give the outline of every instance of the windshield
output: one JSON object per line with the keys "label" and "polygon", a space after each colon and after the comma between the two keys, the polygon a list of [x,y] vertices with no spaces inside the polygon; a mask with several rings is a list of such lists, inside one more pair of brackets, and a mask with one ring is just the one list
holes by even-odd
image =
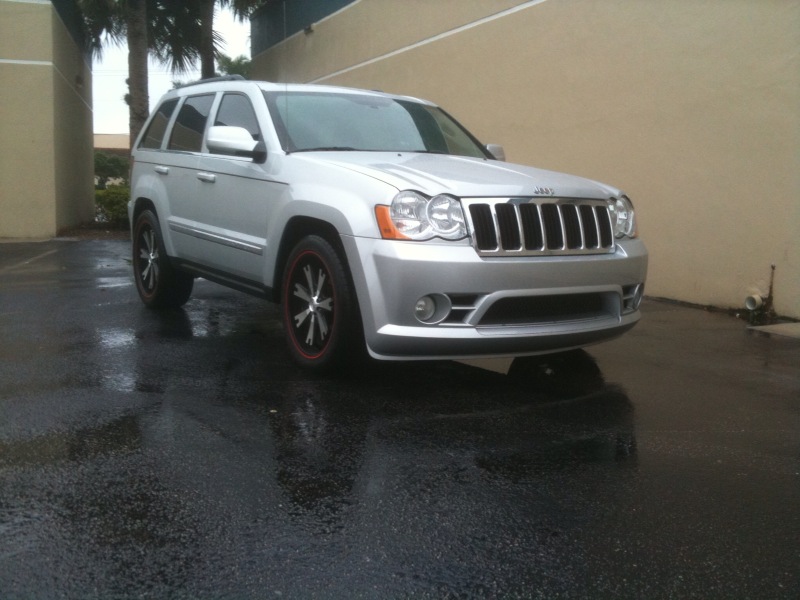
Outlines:
{"label": "windshield", "polygon": [[485,158],[490,157],[476,139],[441,109],[416,102],[363,94],[307,92],[264,92],[265,97],[285,152],[322,151],[329,150],[419,152],[449,154]]}

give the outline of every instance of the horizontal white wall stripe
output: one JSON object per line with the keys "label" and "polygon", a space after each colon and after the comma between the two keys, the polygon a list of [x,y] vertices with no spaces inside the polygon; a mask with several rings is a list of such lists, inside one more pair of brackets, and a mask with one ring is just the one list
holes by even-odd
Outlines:
{"label": "horizontal white wall stripe", "polygon": [[[326,16],[313,24],[315,26],[335,17],[341,13],[345,11],[350,9],[356,5],[361,3],[364,0],[355,0],[347,5]],[[301,31],[297,33],[302,33]]]}
{"label": "horizontal white wall stripe", "polygon": [[12,59],[0,59],[0,65],[4,64],[8,64],[24,66],[40,66],[51,67],[67,84],[76,94],[84,105],[93,113],[93,108],[91,104],[84,99],[80,94],[75,91],[75,81],[71,79],[67,76],[56,66],[54,62],[50,61],[20,60]]}
{"label": "horizontal white wall stripe", "polygon": [[4,59],[0,58],[0,64],[32,65],[33,66],[54,66],[54,63],[51,61],[27,60],[11,59]]}
{"label": "horizontal white wall stripe", "polygon": [[308,83],[318,83],[326,80],[393,57],[458,34],[483,25],[492,21],[506,17],[510,15],[543,3],[549,0],[531,0],[524,3],[489,16],[477,20],[431,37],[362,62],[309,81]]}

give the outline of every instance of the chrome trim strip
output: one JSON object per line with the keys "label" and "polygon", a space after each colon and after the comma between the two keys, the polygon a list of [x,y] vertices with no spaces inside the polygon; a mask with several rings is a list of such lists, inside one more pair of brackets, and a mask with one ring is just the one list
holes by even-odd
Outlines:
{"label": "chrome trim strip", "polygon": [[172,222],[169,225],[170,230],[204,240],[209,241],[258,255],[263,255],[264,250],[264,246],[257,245],[228,237],[203,231],[193,227]]}

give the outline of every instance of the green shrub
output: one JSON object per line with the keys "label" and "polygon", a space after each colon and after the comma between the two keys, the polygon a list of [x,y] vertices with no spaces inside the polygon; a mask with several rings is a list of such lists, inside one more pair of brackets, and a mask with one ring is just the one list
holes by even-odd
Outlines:
{"label": "green shrub", "polygon": [[111,186],[102,190],[95,190],[96,218],[96,222],[107,223],[112,227],[129,228],[127,209],[130,193],[130,189],[125,186]]}
{"label": "green shrub", "polygon": [[116,154],[96,150],[94,156],[94,161],[96,184],[96,189],[104,189],[111,186],[113,181],[121,185],[128,185],[127,179],[130,167],[130,163],[127,157]]}

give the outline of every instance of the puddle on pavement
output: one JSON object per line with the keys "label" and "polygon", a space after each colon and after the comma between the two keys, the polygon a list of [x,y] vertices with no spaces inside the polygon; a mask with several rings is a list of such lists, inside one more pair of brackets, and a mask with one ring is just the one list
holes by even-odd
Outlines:
{"label": "puddle on pavement", "polygon": [[108,349],[112,349],[133,346],[136,342],[136,337],[133,331],[128,329],[115,329],[102,329],[97,331],[99,342],[102,347]]}
{"label": "puddle on pavement", "polygon": [[101,289],[116,288],[132,286],[133,282],[129,276],[120,276],[118,277],[99,277],[95,279],[96,287]]}
{"label": "puddle on pavement", "polygon": [[96,456],[114,453],[132,452],[141,446],[141,432],[136,416],[124,416],[95,428],[85,428],[70,432],[55,432],[25,440],[0,442],[0,467],[18,467],[53,464],[63,461],[82,461]]}

